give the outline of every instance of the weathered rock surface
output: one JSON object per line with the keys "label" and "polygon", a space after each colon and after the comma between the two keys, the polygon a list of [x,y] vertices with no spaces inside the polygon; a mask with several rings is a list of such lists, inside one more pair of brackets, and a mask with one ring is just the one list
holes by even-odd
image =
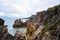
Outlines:
{"label": "weathered rock surface", "polygon": [[13,36],[8,33],[7,25],[4,25],[4,20],[2,19],[0,19],[0,40],[13,40]]}
{"label": "weathered rock surface", "polygon": [[0,18],[0,25],[4,25],[5,20],[4,22],[4,20]]}
{"label": "weathered rock surface", "polygon": [[[3,22],[1,19],[0,22],[0,40],[27,40],[25,39],[30,40],[60,40],[60,5],[58,5],[56,6],[48,9],[48,10],[40,12],[37,12],[37,13],[34,17],[30,19],[25,22],[25,26],[27,27],[27,32],[25,33],[19,30],[18,30],[14,36],[14,37],[8,33],[7,26],[4,25],[4,19]],[[22,21],[18,19],[16,20],[15,21],[13,27],[23,27],[24,25]],[[27,37],[27,38],[26,39],[26,37]]]}
{"label": "weathered rock surface", "polygon": [[60,5],[58,5],[56,6],[51,8],[45,11],[39,12],[38,11],[36,15],[33,19],[29,19],[26,23],[27,23],[27,34],[26,32],[27,38],[29,40],[60,40]]}
{"label": "weathered rock surface", "polygon": [[0,24],[0,40],[13,40],[13,36],[8,33],[8,31],[7,26],[3,25],[5,26],[1,26]]}
{"label": "weathered rock surface", "polygon": [[26,34],[22,31],[18,30],[15,34],[14,36],[14,40],[26,40]]}
{"label": "weathered rock surface", "polygon": [[22,23],[21,19],[16,19],[13,25],[13,28],[19,27],[23,27],[23,21]]}
{"label": "weathered rock surface", "polygon": [[[21,21],[21,19],[17,19],[14,21],[13,28],[15,28],[26,27],[26,22]],[[32,15],[31,17],[25,18],[21,18],[24,19],[31,19],[36,15]]]}
{"label": "weathered rock surface", "polygon": [[60,24],[57,29],[58,33],[57,31],[58,40],[60,40]]}

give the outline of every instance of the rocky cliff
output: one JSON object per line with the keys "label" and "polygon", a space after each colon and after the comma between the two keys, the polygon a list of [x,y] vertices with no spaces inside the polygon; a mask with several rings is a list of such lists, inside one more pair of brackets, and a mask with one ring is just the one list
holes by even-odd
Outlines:
{"label": "rocky cliff", "polygon": [[8,33],[7,25],[4,25],[4,20],[0,18],[0,40],[13,40],[13,36]]}
{"label": "rocky cliff", "polygon": [[[60,40],[60,5],[59,5],[52,7],[47,9],[47,10],[41,12],[37,12],[37,14],[32,18],[28,20],[23,24],[24,23],[20,20],[15,20],[13,27],[21,27],[25,25],[27,29],[27,32],[25,33],[21,31],[18,30],[15,34],[14,37],[8,33],[7,25],[6,27],[4,24],[4,20],[0,19],[0,40]],[[26,37],[27,37],[27,38],[26,39]]]}
{"label": "rocky cliff", "polygon": [[55,6],[50,8],[48,8],[48,10],[40,12],[37,12],[36,16],[32,19],[29,19],[27,22],[26,20],[27,24],[27,30],[26,34],[27,36],[27,40],[60,40],[60,5]]}

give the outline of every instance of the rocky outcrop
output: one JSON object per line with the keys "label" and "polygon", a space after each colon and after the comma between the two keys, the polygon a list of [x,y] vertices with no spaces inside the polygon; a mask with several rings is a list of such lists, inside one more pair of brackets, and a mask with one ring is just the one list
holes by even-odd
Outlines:
{"label": "rocky outcrop", "polygon": [[26,40],[26,34],[22,31],[18,30],[15,34],[14,36],[14,40]]}
{"label": "rocky outcrop", "polygon": [[4,20],[0,18],[0,25],[4,25],[5,20],[4,22]]}
{"label": "rocky outcrop", "polygon": [[17,21],[16,19],[13,25],[13,28],[18,28],[16,27],[20,28],[18,27],[23,27],[23,21],[22,23],[21,19],[17,19]]}
{"label": "rocky outcrop", "polygon": [[60,5],[58,5],[56,6],[51,8],[45,11],[39,12],[37,12],[36,16],[32,19],[28,19],[30,20],[26,21],[27,25],[27,30],[26,34],[27,36],[27,40],[60,40],[60,29],[59,31],[60,27],[59,29],[60,25]]}
{"label": "rocky outcrop", "polygon": [[25,25],[27,28],[27,32],[25,33],[19,30],[15,33],[14,37],[8,33],[7,26],[4,25],[4,20],[0,20],[0,40],[60,40],[60,5],[58,5],[56,6],[48,9],[48,10],[40,12],[36,12],[38,13],[32,18],[31,18],[24,23],[19,19],[15,20],[13,27],[15,28],[16,27],[23,27]]}
{"label": "rocky outcrop", "polygon": [[35,15],[30,16],[32,17],[25,18],[17,19],[14,21],[13,28],[15,28],[26,27],[26,22],[22,22],[21,19],[30,19],[34,18]]}
{"label": "rocky outcrop", "polygon": [[13,40],[13,36],[10,34],[8,32],[7,26],[3,25],[5,26],[1,26],[0,24],[0,40]]}
{"label": "rocky outcrop", "polygon": [[0,19],[0,40],[13,40],[13,36],[8,33],[7,25],[4,25],[4,20],[2,19]]}

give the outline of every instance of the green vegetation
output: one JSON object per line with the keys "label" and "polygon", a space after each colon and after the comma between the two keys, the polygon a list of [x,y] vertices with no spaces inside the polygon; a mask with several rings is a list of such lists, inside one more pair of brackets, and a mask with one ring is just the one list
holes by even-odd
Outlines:
{"label": "green vegetation", "polygon": [[60,8],[60,4],[53,7],[47,9],[49,10],[54,10]]}

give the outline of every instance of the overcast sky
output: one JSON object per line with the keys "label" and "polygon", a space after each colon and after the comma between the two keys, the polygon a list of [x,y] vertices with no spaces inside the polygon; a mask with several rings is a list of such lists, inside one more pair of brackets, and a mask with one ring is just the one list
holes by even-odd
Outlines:
{"label": "overcast sky", "polygon": [[39,11],[46,10],[48,8],[58,4],[60,4],[60,0],[0,0],[0,16],[15,17],[16,18],[22,18],[30,16],[34,14],[37,14],[35,13]]}

